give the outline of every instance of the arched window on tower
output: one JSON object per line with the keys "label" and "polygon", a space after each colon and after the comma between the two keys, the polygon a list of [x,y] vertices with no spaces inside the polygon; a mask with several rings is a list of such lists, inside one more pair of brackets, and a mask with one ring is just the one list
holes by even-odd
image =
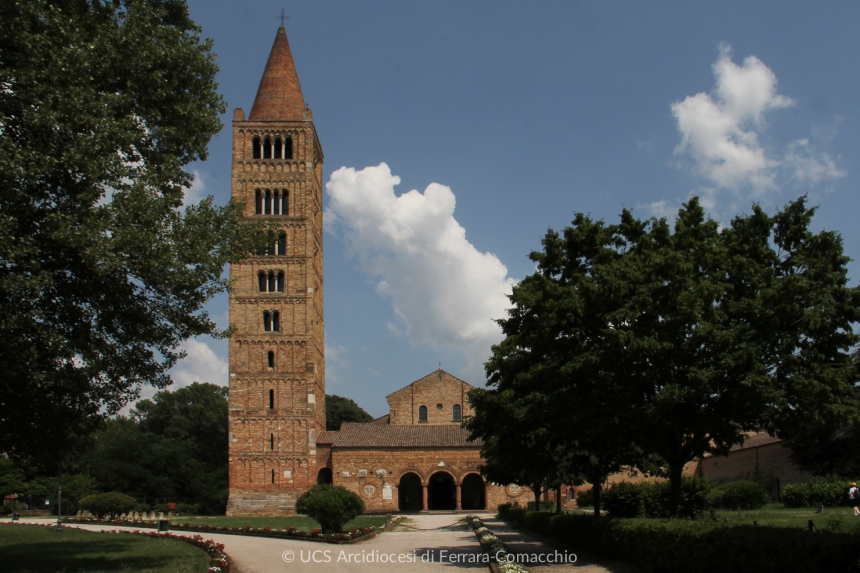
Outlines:
{"label": "arched window on tower", "polygon": [[427,423],[428,419],[428,411],[426,406],[422,404],[419,408],[419,420],[418,418],[419,423]]}
{"label": "arched window on tower", "polygon": [[275,310],[272,314],[272,331],[278,332],[280,329],[279,312]]}
{"label": "arched window on tower", "polygon": [[261,159],[261,143],[259,137],[254,137],[252,140],[252,159]]}
{"label": "arched window on tower", "polygon": [[256,214],[263,214],[263,195],[260,189],[255,190],[255,198]]}
{"label": "arched window on tower", "polygon": [[273,433],[271,434],[270,435],[270,450],[274,450],[274,437]]}
{"label": "arched window on tower", "polygon": [[268,353],[267,351],[267,360],[268,368],[270,369],[274,369],[275,365],[275,354],[273,351],[269,351]]}
{"label": "arched window on tower", "polygon": [[276,286],[275,281],[276,281],[274,272],[270,271],[268,274],[268,287],[267,292],[275,292],[276,288]]}
{"label": "arched window on tower", "polygon": [[461,407],[458,403],[453,406],[452,413],[452,421],[457,422],[463,421],[462,420],[462,412]]}
{"label": "arched window on tower", "polygon": [[267,135],[263,142],[263,159],[272,159],[272,144],[270,139]]}
{"label": "arched window on tower", "polygon": [[272,330],[272,317],[270,311],[263,311],[263,320],[264,332],[268,332]]}
{"label": "arched window on tower", "polygon": [[274,145],[274,158],[278,159],[282,158],[282,142],[280,137],[276,137]]}
{"label": "arched window on tower", "polygon": [[285,274],[283,271],[279,271],[277,275],[277,291],[280,292],[284,292],[285,282]]}
{"label": "arched window on tower", "polygon": [[267,292],[267,281],[265,273],[261,270],[258,274],[258,288],[259,292]]}
{"label": "arched window on tower", "polygon": [[268,215],[272,214],[272,195],[271,190],[266,189],[265,194],[265,201],[264,214]]}
{"label": "arched window on tower", "polygon": [[274,404],[275,400],[274,399],[274,390],[270,388],[269,393],[269,409],[274,409]]}
{"label": "arched window on tower", "polygon": [[292,138],[288,136],[284,142],[284,159],[293,159],[293,151]]}
{"label": "arched window on tower", "polygon": [[271,483],[274,484],[275,482],[275,471],[273,468],[271,471]]}
{"label": "arched window on tower", "polygon": [[282,255],[286,254],[286,232],[280,232],[279,234],[277,248],[277,253],[275,254]]}
{"label": "arched window on tower", "polygon": [[281,195],[281,215],[289,215],[289,205],[288,203],[289,193],[287,189],[283,189]]}

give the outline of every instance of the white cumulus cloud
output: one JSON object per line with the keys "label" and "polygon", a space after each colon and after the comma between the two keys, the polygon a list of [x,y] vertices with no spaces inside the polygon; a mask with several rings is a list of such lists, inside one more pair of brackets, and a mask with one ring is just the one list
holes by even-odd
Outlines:
{"label": "white cumulus cloud", "polygon": [[397,196],[395,187],[401,180],[383,163],[360,170],[344,167],[334,172],[326,186],[330,198],[326,221],[330,229],[334,226],[345,242],[351,255],[357,258],[362,272],[375,281],[377,293],[391,302],[398,324],[390,327],[408,336],[412,343],[462,351],[467,365],[460,374],[474,380],[483,378],[483,362],[489,357],[490,346],[502,339],[501,329],[493,320],[504,317],[509,301],[506,297],[515,281],[508,276],[506,267],[495,255],[478,251],[467,239],[465,230],[454,217],[455,196],[449,187],[432,182],[422,193],[415,189]]}
{"label": "white cumulus cloud", "polygon": [[[719,59],[712,65],[715,83],[712,93],[699,93],[672,104],[671,108],[681,139],[673,153],[685,165],[708,182],[694,193],[707,196],[712,208],[717,204],[718,191],[727,190],[733,192],[735,200],[728,208],[733,211],[749,200],[758,200],[767,192],[779,190],[781,185],[792,184],[814,185],[846,175],[837,165],[839,159],[817,150],[808,139],[798,139],[787,144],[784,151],[766,147],[760,139],[767,126],[766,117],[768,112],[793,106],[795,102],[791,98],[777,93],[778,80],[774,72],[755,56],[748,56],[740,66],[733,61],[730,46],[721,45]],[[658,213],[666,208],[666,203],[656,202],[651,205],[652,212]]]}
{"label": "white cumulus cloud", "polygon": [[740,67],[732,61],[730,48],[722,45],[720,56],[712,66],[716,82],[713,94],[699,93],[672,104],[671,109],[677,121],[682,140],[675,150],[676,155],[690,157],[694,170],[720,187],[734,189],[749,187],[758,192],[771,188],[774,183],[774,169],[778,162],[768,157],[759,140],[759,134],[764,127],[764,113],[770,110],[788,107],[793,104],[792,99],[776,94],[777,77],[758,57],[748,56]]}
{"label": "white cumulus cloud", "polygon": [[186,353],[186,357],[177,363],[170,373],[174,383],[173,389],[189,385],[193,382],[207,382],[224,386],[228,384],[228,364],[227,360],[216,354],[210,346],[200,340],[190,339],[182,343],[181,347]]}

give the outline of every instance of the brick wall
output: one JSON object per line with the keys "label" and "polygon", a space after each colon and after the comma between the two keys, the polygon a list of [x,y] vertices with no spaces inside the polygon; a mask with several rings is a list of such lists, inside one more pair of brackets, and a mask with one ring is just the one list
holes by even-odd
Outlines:
{"label": "brick wall", "polygon": [[390,409],[390,424],[419,424],[419,411],[422,405],[427,408],[427,424],[458,424],[461,422],[453,420],[453,407],[458,404],[461,408],[461,417],[466,417],[473,413],[468,401],[468,394],[474,387],[440,369],[387,396]]}

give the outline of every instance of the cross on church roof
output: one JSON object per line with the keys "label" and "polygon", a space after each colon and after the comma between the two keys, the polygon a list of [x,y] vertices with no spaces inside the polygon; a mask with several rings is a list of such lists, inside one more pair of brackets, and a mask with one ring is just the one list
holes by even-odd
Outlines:
{"label": "cross on church roof", "polygon": [[282,8],[280,16],[277,17],[281,20],[281,27],[283,27],[285,18],[286,19],[289,19],[290,17],[286,15],[285,14],[283,9]]}

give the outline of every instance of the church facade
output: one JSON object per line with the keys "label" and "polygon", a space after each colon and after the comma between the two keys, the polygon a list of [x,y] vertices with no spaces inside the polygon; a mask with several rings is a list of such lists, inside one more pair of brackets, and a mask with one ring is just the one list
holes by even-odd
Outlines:
{"label": "church facade", "polygon": [[229,494],[227,516],[282,515],[294,513],[297,496],[320,482],[341,485],[363,497],[369,512],[494,509],[499,503],[527,500],[528,494],[515,485],[501,486],[485,483],[479,472],[481,442],[471,442],[459,422],[471,413],[466,395],[473,387],[440,369],[388,396],[389,414],[369,424],[347,423],[337,432],[325,432],[325,388],[322,202],[323,153],[313,122],[313,115],[305,104],[284,27],[278,30],[249,116],[240,108],[233,112],[232,199],[245,205],[245,221],[263,221],[276,231],[273,243],[264,251],[231,266],[229,370]]}

